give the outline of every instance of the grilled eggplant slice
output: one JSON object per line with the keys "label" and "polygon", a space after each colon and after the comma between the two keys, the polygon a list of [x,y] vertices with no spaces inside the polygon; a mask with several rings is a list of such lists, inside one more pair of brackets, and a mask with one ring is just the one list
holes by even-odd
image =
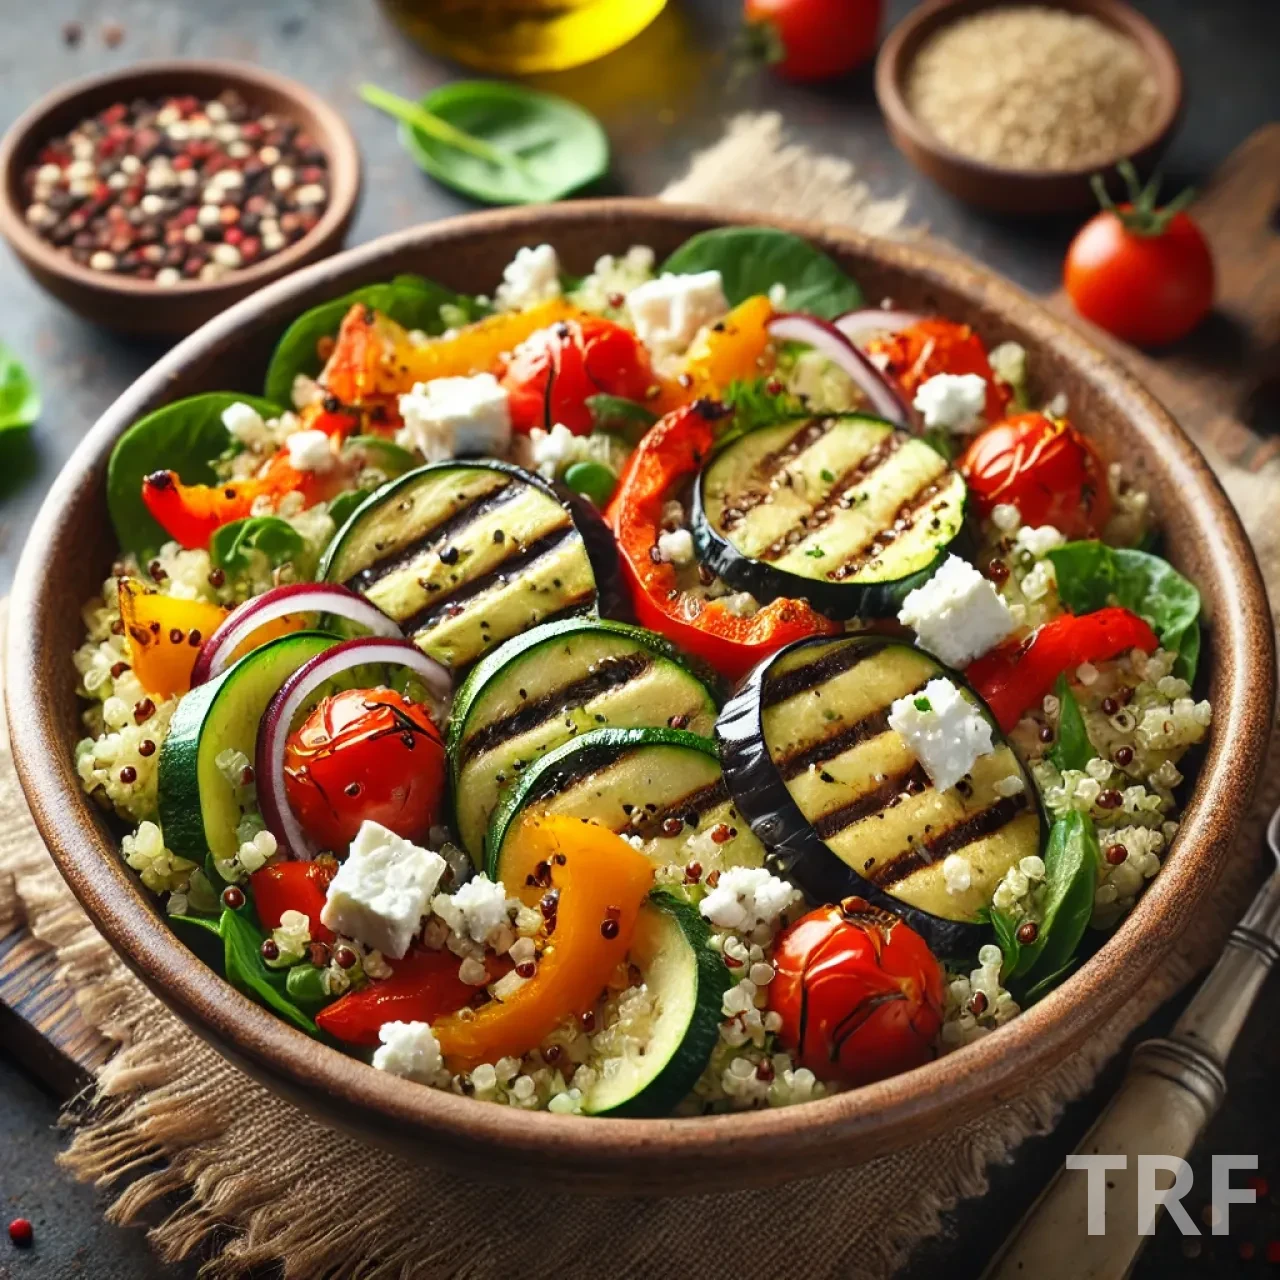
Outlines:
{"label": "grilled eggplant slice", "polygon": [[408,639],[454,672],[467,667],[482,654],[539,623],[566,616],[595,613],[597,598],[596,575],[584,540],[567,508],[544,482],[517,467],[495,461],[442,462],[419,468],[378,489],[354,511],[330,544],[321,566],[321,577],[360,592],[400,624]]}
{"label": "grilled eggplant slice", "polygon": [[482,853],[484,833],[502,792],[531,764],[572,737],[602,727],[677,727],[708,736],[715,723],[719,701],[673,646],[655,633],[621,623],[583,618],[545,624],[507,642],[476,665],[455,698],[448,739],[456,829],[464,847],[476,858]]}
{"label": "grilled eggplant slice", "polygon": [[[988,938],[989,930],[977,920],[1004,874],[1022,858],[1040,852],[1046,827],[1031,779],[992,721],[996,751],[978,759],[969,777],[956,787],[938,793],[900,736],[887,725],[891,704],[941,675],[963,686],[962,679],[919,649],[885,637],[855,636],[798,641],[762,663],[725,707],[716,728],[726,779],[740,810],[777,861],[811,898],[828,903],[855,893],[898,914],[920,932],[939,956],[969,956]],[[971,888],[951,894],[941,873],[944,858],[959,853],[971,864]]]}
{"label": "grilled eggplant slice", "polygon": [[710,738],[679,730],[644,728],[604,728],[574,738],[526,770],[495,812],[485,840],[486,869],[491,879],[501,879],[503,843],[517,815],[528,805],[552,813],[566,813],[596,822],[624,836],[640,840],[640,848],[658,867],[699,862],[704,873],[733,866],[762,866],[765,851],[733,804],[722,776],[715,743]]}
{"label": "grilled eggplant slice", "polygon": [[763,601],[784,597],[807,599],[815,609],[835,618],[894,616],[904,595],[924,581],[964,536],[967,492],[964,481],[931,446],[880,419],[858,414],[783,423],[748,432],[723,448],[704,467],[694,491],[693,532],[699,557],[727,582]]}

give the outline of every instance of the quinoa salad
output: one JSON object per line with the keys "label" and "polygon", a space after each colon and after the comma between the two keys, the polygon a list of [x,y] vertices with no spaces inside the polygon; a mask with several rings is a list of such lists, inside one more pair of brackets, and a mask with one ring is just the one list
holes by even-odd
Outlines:
{"label": "quinoa salad", "polygon": [[523,1109],[627,1117],[699,1114],[800,1103],[911,1069],[990,1034],[1071,975],[1131,909],[1174,842],[1189,753],[1211,732],[1211,706],[1193,693],[1200,643],[1198,590],[1162,558],[1147,499],[1015,342],[990,343],[968,325],[868,298],[835,262],[800,238],[763,227],[697,234],[663,262],[635,246],[573,278],[548,244],[521,248],[487,296],[458,294],[420,276],[402,275],[306,311],[278,339],[261,394],[212,393],[169,404],[133,425],[116,444],[106,484],[120,549],[74,656],[85,729],[75,760],[84,790],[118,822],[121,854],[201,961],[298,1030],[405,1080]]}

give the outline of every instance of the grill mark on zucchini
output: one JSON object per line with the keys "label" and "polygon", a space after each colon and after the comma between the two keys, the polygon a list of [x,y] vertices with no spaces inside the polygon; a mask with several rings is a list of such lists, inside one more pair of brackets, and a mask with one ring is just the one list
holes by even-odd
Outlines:
{"label": "grill mark on zucchini", "polygon": [[1003,797],[985,809],[951,826],[929,840],[917,844],[863,873],[875,884],[884,887],[897,883],[969,845],[993,834],[1017,818],[1028,807],[1025,793],[1010,797]]}
{"label": "grill mark on zucchini", "polygon": [[806,772],[809,768],[830,760],[844,752],[887,732],[889,708],[883,707],[878,710],[845,726],[837,732],[808,747],[782,757],[775,762],[783,780],[790,780]]}
{"label": "grill mark on zucchini", "polygon": [[721,514],[721,526],[726,532],[736,527],[749,511],[765,502],[773,491],[773,486],[767,483],[779,471],[825,437],[833,429],[836,420],[829,417],[808,422],[781,447],[761,457],[754,470],[755,477],[761,482],[762,487],[747,491],[731,505],[727,504]]}
{"label": "grill mark on zucchini", "polygon": [[[813,820],[812,825],[820,837],[826,840],[848,827],[888,808],[905,793],[913,783],[928,787],[929,780],[922,767],[918,765],[890,776],[871,790],[860,795],[854,800]],[[865,872],[871,879],[875,880],[875,872]]]}
{"label": "grill mark on zucchini", "polygon": [[889,546],[904,534],[911,530],[920,511],[944,491],[950,478],[949,473],[944,472],[942,476],[931,481],[904,501],[894,514],[893,521],[888,527],[879,531],[865,544],[854,552],[841,564],[827,571],[827,579],[834,581],[843,581],[853,576],[864,568]]}
{"label": "grill mark on zucchini", "polygon": [[[411,616],[399,620],[403,631],[415,634],[431,627],[448,612],[457,611],[460,605],[520,570],[527,568],[535,562],[559,549],[564,542],[579,535],[566,512],[563,522],[517,550],[513,542],[507,542],[513,552],[484,574],[470,580],[464,580],[454,587],[441,593],[427,606]],[[549,621],[550,616],[539,621]]]}
{"label": "grill mark on zucchini", "polygon": [[653,664],[652,654],[633,653],[613,656],[602,661],[598,670],[578,680],[569,683],[521,707],[519,711],[484,726],[464,742],[461,751],[461,764],[468,763],[476,757],[496,749],[508,740],[527,733],[564,712],[581,707],[596,697],[622,686],[643,675]]}
{"label": "grill mark on zucchini", "polygon": [[435,542],[445,542],[456,537],[472,523],[518,497],[523,487],[509,480],[506,483],[427,529],[395,553],[360,570],[342,584],[353,591],[365,593],[385,577],[408,566]]}
{"label": "grill mark on zucchini", "polygon": [[837,477],[828,491],[828,496],[805,516],[772,543],[757,554],[756,558],[765,561],[777,560],[810,534],[828,526],[840,510],[849,510],[853,503],[843,495],[850,486],[864,481],[887,462],[902,446],[909,437],[894,431],[879,442],[853,466]]}
{"label": "grill mark on zucchini", "polygon": [[639,817],[633,817],[628,825],[629,831],[647,840],[661,834],[660,829],[663,823],[671,818],[681,818],[690,813],[700,815],[730,800],[726,784],[722,778],[713,784],[698,789],[671,803],[663,809],[651,813],[646,811]]}
{"label": "grill mark on zucchini", "polygon": [[816,661],[767,680],[762,692],[761,705],[765,708],[776,705],[828,681],[850,670],[866,659],[877,656],[875,652],[856,645],[842,645]]}

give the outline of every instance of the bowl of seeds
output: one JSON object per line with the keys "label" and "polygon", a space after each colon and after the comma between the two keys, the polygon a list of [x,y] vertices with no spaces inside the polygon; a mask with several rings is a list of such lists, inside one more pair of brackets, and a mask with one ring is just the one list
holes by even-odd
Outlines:
{"label": "bowl of seeds", "polygon": [[0,140],[0,230],[31,275],[59,300],[91,321],[128,333],[181,336],[263,285],[340,248],[355,210],[360,186],[359,152],[346,124],[332,108],[301,84],[258,68],[231,62],[176,60],[146,64],[72,83],[34,104]]}
{"label": "bowl of seeds", "polygon": [[1063,212],[1088,206],[1093,200],[1089,179],[1127,157],[1140,167],[1152,165],[1176,123],[1182,100],[1182,74],[1172,49],[1158,29],[1122,0],[1065,0],[1052,4],[1011,3],[1006,0],[936,0],[917,9],[889,34],[876,64],[876,93],[894,143],[921,171],[966,203],[998,212],[1020,214]]}

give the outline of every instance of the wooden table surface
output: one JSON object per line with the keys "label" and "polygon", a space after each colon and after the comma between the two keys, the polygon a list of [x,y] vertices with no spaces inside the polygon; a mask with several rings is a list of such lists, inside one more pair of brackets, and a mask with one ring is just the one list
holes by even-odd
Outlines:
{"label": "wooden table surface", "polygon": [[[3,0],[4,38],[0,43],[0,131],[38,95],[64,80],[151,57],[179,55],[241,58],[286,72],[321,88],[352,124],[366,161],[365,193],[351,243],[471,207],[417,172],[398,148],[392,124],[358,102],[355,88],[366,79],[412,96],[458,74],[405,42],[371,0],[58,0],[46,6]],[[729,85],[718,57],[735,25],[738,0],[673,0],[666,14],[631,46],[593,66],[538,82],[578,100],[601,116],[615,146],[615,171],[604,193],[650,194],[682,172],[692,152],[714,140],[734,111],[778,109],[797,138],[853,161],[877,194],[911,193],[911,217],[1036,293],[1054,289],[1071,222],[1019,225],[962,208],[911,170],[885,137],[866,73],[820,89],[786,86],[763,74]],[[34,371],[45,393],[45,414],[33,432],[0,440],[0,593],[8,587],[29,522],[63,460],[104,407],[164,349],[90,328],[39,291],[8,254],[0,250],[0,335]],[[0,1278],[86,1276],[106,1280],[195,1275],[195,1266],[162,1267],[151,1259],[139,1235],[103,1226],[100,1199],[54,1170],[56,1103],[5,1058],[0,1041],[0,1210],[36,1220],[39,1249],[20,1255],[0,1239]],[[1174,43],[1187,75],[1188,110],[1166,160],[1172,188],[1184,180],[1203,181],[1239,142],[1261,125],[1280,118],[1280,4],[1275,0],[1137,0]],[[1026,1144],[1010,1167],[993,1170],[991,1194],[947,1216],[942,1237],[921,1247],[910,1275],[975,1277],[992,1246],[1081,1134],[1115,1079],[1107,1079],[1091,1098],[1071,1108],[1055,1135]],[[1280,1064],[1280,983],[1273,982],[1234,1061],[1231,1096],[1202,1151],[1255,1151],[1280,1186],[1280,1109],[1274,1086]],[[1231,1242],[1211,1240],[1192,1258],[1173,1232],[1161,1231],[1138,1270],[1143,1277],[1255,1275],[1267,1265],[1237,1258],[1236,1246],[1247,1238],[1262,1257],[1268,1236],[1280,1236],[1280,1216],[1274,1204],[1241,1215]],[[83,40],[73,49],[62,39],[63,23],[81,23]],[[111,22],[124,30],[119,47],[107,48],[102,29]],[[908,0],[889,0],[890,21],[912,8]],[[1165,1010],[1145,1033],[1167,1026],[1174,1011]],[[1280,421],[1257,427],[1280,435]]]}

